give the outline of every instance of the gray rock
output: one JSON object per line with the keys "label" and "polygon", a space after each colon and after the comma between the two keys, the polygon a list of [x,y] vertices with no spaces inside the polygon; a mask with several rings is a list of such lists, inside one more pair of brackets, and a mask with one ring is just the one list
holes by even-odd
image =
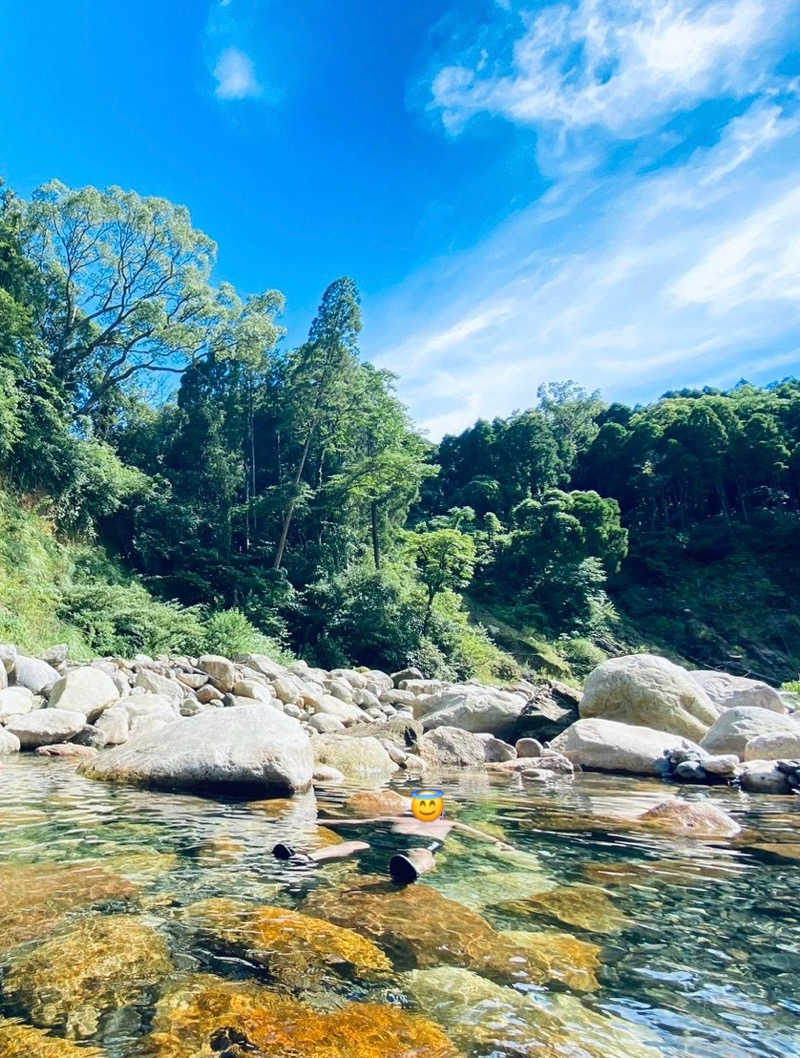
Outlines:
{"label": "gray rock", "polygon": [[154,731],[138,731],[121,747],[104,751],[81,767],[82,772],[92,778],[131,783],[161,789],[252,793],[256,796],[283,795],[305,790],[311,783],[313,764],[311,744],[297,721],[276,710],[256,703],[224,710],[211,709],[197,716],[176,719]]}
{"label": "gray rock", "polygon": [[40,746],[67,741],[73,738],[83,730],[86,724],[86,716],[81,712],[47,708],[24,714],[11,716],[6,719],[6,729],[18,738],[22,749],[35,749]]}
{"label": "gray rock", "polygon": [[567,756],[573,763],[592,770],[628,772],[634,774],[658,775],[663,772],[665,755],[678,748],[695,750],[699,759],[705,756],[700,747],[673,733],[656,731],[648,728],[600,718],[588,718],[579,720],[554,740],[550,748]]}
{"label": "gray rock", "polygon": [[718,709],[727,709],[739,707],[757,707],[784,714],[787,710],[779,691],[762,681],[732,675],[724,672],[708,670],[692,670],[689,674],[703,689]]}
{"label": "gray rock", "polygon": [[712,755],[706,756],[703,760],[703,767],[706,772],[711,775],[722,778],[731,778],[736,775],[739,763],[738,757],[734,754],[725,754],[723,755]]}
{"label": "gray rock", "polygon": [[100,732],[105,745],[120,745],[128,740],[130,726],[128,712],[123,706],[117,705],[105,710],[95,722],[94,726]]}
{"label": "gray rock", "polygon": [[234,663],[228,659],[218,655],[204,655],[198,659],[197,668],[208,674],[218,688],[224,692],[232,691],[236,678],[236,668]]}
{"label": "gray rock", "polygon": [[499,737],[511,736],[515,730],[521,713],[526,703],[522,696],[492,688],[465,684],[455,686],[432,696],[415,709],[416,716],[421,716],[424,728],[428,730],[443,726],[460,728],[473,733],[488,732]]}
{"label": "gray rock", "polygon": [[694,681],[687,671],[664,658],[647,654],[638,654],[609,659],[593,670],[586,681],[580,707],[581,718],[600,718],[678,735],[697,742],[704,736],[718,716],[718,711],[699,684]]}
{"label": "gray rock", "polygon": [[316,765],[327,765],[340,771],[349,779],[382,782],[397,770],[397,766],[391,759],[377,738],[367,736],[359,737],[334,733],[317,735],[313,740],[314,757]]}
{"label": "gray rock", "polygon": [[6,717],[10,715],[27,713],[38,707],[37,699],[29,689],[15,686],[0,690],[0,722],[4,721]]}
{"label": "gray rock", "polygon": [[744,757],[745,761],[754,760],[776,760],[800,757],[800,724],[798,730],[792,733],[784,732],[758,736],[748,741],[745,747]]}
{"label": "gray rock", "polygon": [[549,679],[543,681],[528,692],[528,698],[519,718],[515,731],[515,738],[528,737],[541,742],[550,741],[555,738],[564,730],[579,719],[580,692],[560,681]]}
{"label": "gray rock", "polygon": [[354,701],[353,692],[353,688],[347,680],[334,678],[329,680],[327,684],[329,695],[339,699],[344,702],[352,705]]}
{"label": "gray rock", "polygon": [[15,661],[17,654],[17,649],[15,645],[11,644],[0,644],[0,665],[4,670],[5,674],[9,674],[13,671]]}
{"label": "gray rock", "polygon": [[233,693],[238,697],[248,698],[261,701],[269,701],[275,699],[271,690],[266,684],[253,679],[242,679],[235,682],[233,689]]}
{"label": "gray rock", "polygon": [[545,750],[539,758],[531,758],[529,766],[518,769],[523,778],[538,781],[551,781],[554,777],[573,778],[575,768],[571,760],[562,754],[548,750]]}
{"label": "gray rock", "polygon": [[478,735],[456,727],[440,726],[426,733],[422,738],[421,751],[423,758],[444,766],[466,766],[481,767],[486,761],[484,743]]}
{"label": "gray rock", "polygon": [[515,747],[504,741],[488,733],[478,733],[477,736],[483,743],[484,749],[484,758],[486,762],[494,763],[511,760],[516,758],[517,754]]}
{"label": "gray rock", "polygon": [[536,758],[541,756],[543,749],[542,745],[537,739],[529,737],[525,737],[518,739],[515,745],[516,753],[519,758]]}
{"label": "gray rock", "polygon": [[83,713],[91,722],[102,712],[104,708],[119,697],[117,688],[109,675],[96,668],[86,666],[70,670],[57,680],[50,691],[49,706]]}
{"label": "gray rock", "polygon": [[755,793],[782,794],[788,794],[792,792],[788,777],[778,766],[775,761],[765,761],[751,760],[742,764],[739,770],[739,784],[744,791]]}
{"label": "gray rock", "polygon": [[0,727],[0,755],[8,754],[18,752],[21,748],[19,738],[4,727]]}
{"label": "gray rock", "polygon": [[399,688],[401,683],[405,681],[420,681],[424,680],[423,673],[417,668],[413,667],[409,667],[391,674],[390,678],[395,688]]}
{"label": "gray rock", "polygon": [[344,731],[344,724],[341,720],[334,716],[323,713],[317,713],[308,720],[309,725],[316,731],[323,734],[340,731]]}
{"label": "gray rock", "polygon": [[41,746],[36,749],[36,754],[40,756],[53,757],[76,760],[93,758],[97,753],[99,749],[86,745],[80,745],[73,742],[68,742]]}
{"label": "gray rock", "polygon": [[211,683],[207,683],[199,688],[196,692],[196,698],[202,704],[221,703],[224,697],[224,693]]}
{"label": "gray rock", "polygon": [[285,674],[287,669],[267,656],[262,654],[244,654],[236,656],[236,662],[249,667],[269,678],[277,678]]}
{"label": "gray rock", "polygon": [[685,760],[677,764],[675,768],[675,774],[680,779],[691,782],[702,782],[706,780],[706,772],[703,764],[696,760]]}
{"label": "gray rock", "polygon": [[368,716],[360,707],[329,694],[325,694],[314,708],[316,715],[323,714],[337,719],[344,725],[364,722],[368,721]]}
{"label": "gray rock", "polygon": [[162,675],[150,669],[141,669],[137,674],[134,686],[144,692],[166,698],[178,707],[184,696],[184,690],[177,681]]}
{"label": "gray rock", "polygon": [[[191,696],[184,699],[181,703],[179,709],[180,715],[185,717],[197,715],[215,706],[210,703],[206,703],[200,702],[195,696]],[[246,701],[250,702],[252,700],[239,699],[239,701]]]}
{"label": "gray rock", "polygon": [[735,707],[723,712],[700,743],[704,749],[713,754],[735,754],[743,759],[747,743],[751,740],[763,735],[787,735],[800,734],[800,722],[792,717],[780,714],[773,711],[754,707]]}
{"label": "gray rock", "polygon": [[39,694],[59,679],[59,672],[46,662],[39,659],[17,654],[14,665],[14,685],[26,687],[35,694]]}
{"label": "gray rock", "polygon": [[54,667],[61,665],[66,661],[68,654],[68,645],[64,643],[51,646],[43,651],[40,656],[42,660]]}

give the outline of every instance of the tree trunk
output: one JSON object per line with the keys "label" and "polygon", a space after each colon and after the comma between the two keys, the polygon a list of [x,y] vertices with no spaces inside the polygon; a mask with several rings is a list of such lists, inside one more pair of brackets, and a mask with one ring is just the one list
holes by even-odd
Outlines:
{"label": "tree trunk", "polygon": [[303,473],[316,423],[314,423],[309,429],[293,481],[293,492],[286,509],[280,538],[273,565],[274,570],[280,569],[282,562],[289,530],[297,498],[297,493]]}
{"label": "tree trunk", "polygon": [[374,500],[370,505],[371,525],[371,534],[374,563],[376,571],[380,569],[380,547],[378,529],[378,519],[377,504]]}

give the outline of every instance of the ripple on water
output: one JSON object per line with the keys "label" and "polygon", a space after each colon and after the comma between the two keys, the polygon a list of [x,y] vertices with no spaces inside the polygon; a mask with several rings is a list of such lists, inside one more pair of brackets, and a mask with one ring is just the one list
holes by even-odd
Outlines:
{"label": "ripple on water", "polygon": [[[800,918],[797,895],[800,804],[796,798],[747,796],[721,787],[707,792],[743,828],[737,836],[702,839],[648,830],[635,818],[674,791],[655,782],[586,774],[570,784],[531,788],[510,777],[459,775],[444,784],[447,813],[515,845],[512,854],[461,834],[450,837],[425,882],[405,892],[385,883],[386,863],[402,839],[386,824],[347,829],[372,845],[359,859],[314,867],[277,862],[269,851],[278,840],[309,851],[340,840],[324,817],[339,815],[355,790],[347,786],[286,801],[235,803],[110,786],[82,778],[69,763],[25,755],[3,761],[0,789],[0,1053],[5,1058],[172,1058],[212,1058],[212,1044],[246,1055],[236,1024],[270,1055],[314,1055],[323,1038],[335,1058],[385,1054],[485,1058],[605,1058],[662,1055],[666,1058],[773,1058],[800,1053],[795,981],[800,970]],[[333,925],[303,946],[310,915]],[[194,1002],[217,1013],[201,1025]],[[693,800],[705,792],[689,787],[679,793]]]}

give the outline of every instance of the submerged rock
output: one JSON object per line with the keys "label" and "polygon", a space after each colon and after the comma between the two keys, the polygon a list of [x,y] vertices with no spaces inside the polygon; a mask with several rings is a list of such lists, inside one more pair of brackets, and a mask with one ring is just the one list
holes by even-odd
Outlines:
{"label": "submerged rock", "polygon": [[174,984],[157,1005],[152,1032],[145,1042],[143,1058],[209,1058],[222,1053],[239,1058],[262,1055],[269,1058],[454,1058],[460,1055],[439,1027],[423,1018],[392,1006],[375,1003],[349,1003],[330,1013],[319,1013],[300,1001],[273,992],[253,982],[227,981],[208,975],[198,975]]}
{"label": "submerged rock", "polygon": [[0,1019],[0,1054],[5,1058],[105,1058],[105,1052],[95,1047],[80,1047],[64,1039],[51,1036],[46,1032],[11,1019]]}
{"label": "submerged rock", "polygon": [[688,801],[675,797],[671,797],[643,812],[637,819],[641,824],[668,832],[690,836],[711,838],[732,836],[740,832],[741,828],[734,819],[710,800]]}
{"label": "submerged rock", "polygon": [[362,817],[393,816],[409,815],[411,811],[411,799],[391,789],[384,789],[375,791],[361,791],[350,796],[346,802],[344,808],[346,814]]}
{"label": "submerged rock", "polygon": [[602,965],[599,956],[602,950],[600,946],[578,938],[568,933],[548,931],[503,930],[501,935],[526,952],[534,965],[540,966],[545,982],[561,984],[572,990],[580,992],[594,992],[600,987],[596,974]]}
{"label": "submerged rock", "polygon": [[217,947],[227,953],[243,957],[267,970],[271,978],[285,986],[296,989],[310,986],[330,986],[341,973],[369,978],[391,969],[391,963],[376,945],[351,930],[305,914],[283,908],[250,904],[240,901],[217,898],[197,902],[180,912],[181,921],[197,929]]}
{"label": "submerged rock", "polygon": [[259,703],[222,710],[213,709],[195,716],[176,719],[154,731],[137,731],[123,746],[102,752],[93,760],[80,769],[89,777],[166,789],[251,791],[280,794],[306,790],[311,783],[313,763],[310,743],[298,721]]}
{"label": "submerged rock", "polygon": [[523,952],[505,939],[479,914],[445,897],[429,886],[421,884],[400,888],[384,879],[361,876],[343,889],[317,889],[308,896],[302,906],[303,911],[357,931],[373,940],[400,967],[428,967],[443,964],[461,965],[500,979],[537,979],[539,975],[529,973],[527,958]]}
{"label": "submerged rock", "polygon": [[130,915],[86,918],[67,931],[41,944],[33,951],[12,961],[4,982],[4,993],[15,1005],[25,1010],[30,1021],[39,1027],[55,1027],[69,1038],[85,1038],[95,1034],[104,1015],[130,1003],[144,990],[157,984],[172,968],[166,943],[157,932]]}
{"label": "submerged rock", "polygon": [[41,864],[10,864],[0,868],[0,955],[20,943],[45,936],[66,912],[81,907],[87,907],[105,900],[127,898],[137,894],[137,887],[128,881],[98,866],[84,862],[67,865]]}
{"label": "submerged rock", "polygon": [[501,910],[523,915],[535,915],[553,919],[591,932],[604,934],[620,931],[628,925],[628,920],[601,888],[579,884],[559,887],[532,895],[521,901],[508,901],[497,905]]}
{"label": "submerged rock", "polygon": [[77,760],[93,758],[98,752],[96,748],[75,743],[65,742],[67,743],[57,743],[38,747],[35,753],[39,756],[50,757],[56,757],[69,760]]}
{"label": "submerged rock", "polygon": [[436,968],[410,971],[402,976],[403,987],[423,1013],[446,1026],[455,1041],[471,1053],[506,1055],[516,1058],[624,1058],[659,1058],[659,1053],[644,1042],[642,1032],[618,1018],[590,1010],[573,997],[531,993],[524,995],[510,987],[500,986],[466,969],[442,966]]}
{"label": "submerged rock", "polygon": [[662,657],[646,654],[637,654],[607,660],[593,670],[586,681],[579,714],[584,718],[598,717],[637,726],[646,727],[699,741],[717,719],[718,712],[701,686],[693,680],[687,671]]}

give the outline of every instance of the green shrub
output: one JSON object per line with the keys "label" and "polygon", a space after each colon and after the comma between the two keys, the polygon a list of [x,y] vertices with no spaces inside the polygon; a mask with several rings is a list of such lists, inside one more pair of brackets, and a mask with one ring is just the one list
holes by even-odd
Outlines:
{"label": "green shrub", "polygon": [[293,660],[278,641],[262,634],[240,610],[234,608],[213,613],[205,623],[204,636],[204,652],[230,657],[240,654],[251,653],[264,653],[276,660],[288,661]]}
{"label": "green shrub", "polygon": [[582,637],[566,637],[558,640],[558,648],[561,655],[567,660],[574,675],[581,677],[585,677],[595,668],[607,659],[608,655],[592,641]]}

